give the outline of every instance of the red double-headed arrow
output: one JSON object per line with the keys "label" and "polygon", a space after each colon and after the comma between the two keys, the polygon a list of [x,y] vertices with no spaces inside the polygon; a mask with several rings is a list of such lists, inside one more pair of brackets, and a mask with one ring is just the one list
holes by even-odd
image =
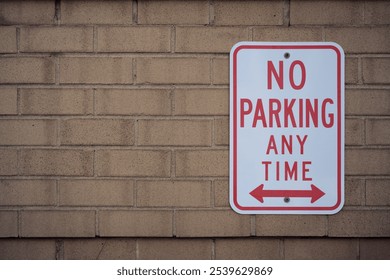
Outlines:
{"label": "red double-headed arrow", "polygon": [[303,198],[306,197],[310,197],[311,199],[311,203],[313,203],[326,194],[314,185],[312,183],[311,186],[311,190],[264,190],[264,185],[262,184],[256,188],[249,193],[255,198],[262,203],[264,202],[264,197],[299,197]]}

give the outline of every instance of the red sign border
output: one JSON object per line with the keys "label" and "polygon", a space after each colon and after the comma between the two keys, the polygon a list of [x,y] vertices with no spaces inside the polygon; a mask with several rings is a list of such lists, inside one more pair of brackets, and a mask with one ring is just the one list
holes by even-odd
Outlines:
{"label": "red sign border", "polygon": [[[336,46],[324,44],[325,45],[241,45],[235,48],[233,55],[233,133],[233,201],[234,205],[238,210],[245,211],[305,211],[332,211],[337,209],[342,203],[342,180],[341,176],[342,154],[342,136],[341,125],[342,121],[341,110],[342,112],[341,103],[342,94],[341,73],[341,52]],[[244,49],[326,49],[335,50],[337,57],[337,137],[337,200],[335,206],[325,207],[316,207],[304,206],[290,207],[273,207],[269,206],[265,207],[254,207],[242,206],[238,203],[237,196],[238,192],[237,179],[237,55],[239,51]]]}

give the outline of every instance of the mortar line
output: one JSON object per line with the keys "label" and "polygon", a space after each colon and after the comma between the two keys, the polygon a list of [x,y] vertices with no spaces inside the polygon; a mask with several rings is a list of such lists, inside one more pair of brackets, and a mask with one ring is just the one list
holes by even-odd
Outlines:
{"label": "mortar line", "polygon": [[286,259],[285,254],[285,239],[283,238],[282,237],[279,241],[280,251],[279,251],[281,259],[284,260]]}
{"label": "mortar line", "polygon": [[21,226],[22,228],[21,215],[21,209],[18,209],[17,212],[17,233],[18,237],[22,237],[21,234],[22,230]]}
{"label": "mortar line", "polygon": [[366,191],[367,193],[367,178],[364,179],[364,184],[363,199],[363,206],[367,206]]}
{"label": "mortar line", "polygon": [[178,210],[174,209],[173,208],[172,219],[172,235],[174,239],[177,235],[176,226],[176,211]]}
{"label": "mortar line", "polygon": [[17,95],[16,93],[17,105],[17,115],[20,116],[22,115],[21,110],[21,95],[20,90],[18,87],[16,90]]}
{"label": "mortar line", "polygon": [[93,51],[95,54],[98,53],[98,30],[96,26],[93,26]]}
{"label": "mortar line", "polygon": [[209,25],[215,25],[215,13],[214,0],[209,0]]}
{"label": "mortar line", "polygon": [[171,149],[170,151],[171,157],[171,164],[170,175],[170,179],[172,180],[176,178],[176,153],[175,149]]}
{"label": "mortar line", "polygon": [[170,53],[175,53],[176,51],[176,28],[173,24],[170,29]]}
{"label": "mortar line", "polygon": [[215,208],[215,180],[211,180],[210,183],[210,204],[211,208]]}
{"label": "mortar line", "polygon": [[100,236],[99,227],[99,209],[97,208],[95,208],[95,237],[96,237]]}
{"label": "mortar line", "polygon": [[325,236],[328,237],[329,237],[329,215],[327,215],[325,221]]}
{"label": "mortar line", "polygon": [[58,55],[57,54],[54,58],[55,70],[55,84],[56,86],[60,86],[60,59]]}
{"label": "mortar line", "polygon": [[214,73],[213,69],[214,71],[215,62],[215,58],[211,58],[210,61],[210,76],[211,84],[214,85]]}
{"label": "mortar line", "polygon": [[211,251],[211,259],[214,260],[216,259],[216,239],[214,238],[210,240],[212,241],[211,248],[212,246]]}
{"label": "mortar line", "polygon": [[248,35],[249,41],[253,41],[254,39],[252,38],[254,38],[253,34],[254,32],[254,28],[252,27],[248,27]]}
{"label": "mortar line", "polygon": [[17,52],[19,55],[20,51],[20,27],[16,27],[16,40]]}
{"label": "mortar line", "polygon": [[217,131],[216,133],[217,129],[217,120],[215,117],[213,120],[212,126],[213,124],[212,131],[212,135],[211,144],[212,142],[211,148],[216,147],[221,145],[217,145],[216,136],[217,138]]}
{"label": "mortar line", "polygon": [[96,149],[93,149],[93,178],[97,178],[98,176],[97,177],[96,166],[96,157],[97,159],[96,153],[97,153]]}
{"label": "mortar line", "polygon": [[137,85],[137,60],[136,58],[132,58],[132,73],[133,71],[132,78],[132,85]]}
{"label": "mortar line", "polygon": [[55,240],[56,254],[56,260],[63,260],[64,258],[64,240],[62,239],[57,239]]}
{"label": "mortar line", "polygon": [[286,26],[290,26],[290,4],[291,6],[290,0],[284,0],[283,19],[283,25]]}
{"label": "mortar line", "polygon": [[137,25],[138,23],[138,0],[133,0],[132,3],[132,23],[133,25]]}
{"label": "mortar line", "polygon": [[213,75],[214,77],[213,72],[213,57],[210,57],[209,60],[209,78],[210,80],[208,84],[211,86],[213,86]]}
{"label": "mortar line", "polygon": [[136,255],[136,260],[139,260],[139,238],[136,238],[136,242],[134,243],[136,243],[135,245],[136,249],[135,247]]}
{"label": "mortar line", "polygon": [[96,88],[94,88],[92,89],[93,105],[93,116],[97,116],[96,107],[96,101],[97,103],[96,96],[96,90],[97,92]]}
{"label": "mortar line", "polygon": [[134,121],[134,126],[133,130],[134,138],[134,146],[137,147],[142,147],[139,144],[139,121],[143,119],[136,118]]}
{"label": "mortar line", "polygon": [[358,59],[358,80],[357,84],[360,85],[364,85],[363,68],[363,58],[359,56]]}
{"label": "mortar line", "polygon": [[61,146],[61,121],[60,119],[56,119],[56,145],[54,146]]}
{"label": "mortar line", "polygon": [[55,182],[57,195],[56,193],[56,206],[59,207],[60,207],[60,179],[56,179]]}
{"label": "mortar line", "polygon": [[357,238],[357,244],[356,248],[357,252],[357,256],[356,259],[359,260],[361,259],[361,255],[360,257],[361,251],[361,246],[360,241],[361,243],[361,238]]}
{"label": "mortar line", "polygon": [[136,179],[134,180],[133,181],[133,205],[136,209],[138,206],[138,180]]}
{"label": "mortar line", "polygon": [[56,25],[60,25],[61,23],[61,0],[55,0],[55,12],[54,21]]}
{"label": "mortar line", "polygon": [[171,105],[170,116],[173,117],[175,116],[176,105],[175,102],[175,98],[176,92],[175,94],[175,89],[173,86],[169,92],[170,104]]}
{"label": "mortar line", "polygon": [[256,219],[255,215],[251,215],[250,218],[250,235],[252,236],[256,236]]}

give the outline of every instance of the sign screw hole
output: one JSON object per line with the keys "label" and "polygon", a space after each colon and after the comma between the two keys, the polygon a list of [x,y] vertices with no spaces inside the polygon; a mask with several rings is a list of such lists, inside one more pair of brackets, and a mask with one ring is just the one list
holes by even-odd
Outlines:
{"label": "sign screw hole", "polygon": [[290,57],[290,53],[288,52],[287,51],[284,55],[284,58],[287,59]]}
{"label": "sign screw hole", "polygon": [[285,203],[289,203],[290,202],[290,198],[289,197],[285,197],[284,200]]}

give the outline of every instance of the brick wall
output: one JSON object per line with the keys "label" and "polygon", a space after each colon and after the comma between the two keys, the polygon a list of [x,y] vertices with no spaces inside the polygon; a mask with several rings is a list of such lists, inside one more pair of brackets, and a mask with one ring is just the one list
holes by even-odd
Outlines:
{"label": "brick wall", "polygon": [[[109,259],[113,258],[142,259],[186,258],[193,259],[382,259],[390,259],[390,5],[387,1],[312,1],[286,0],[264,1],[58,1],[0,1],[0,259]],[[242,40],[265,41],[336,41],[346,51],[346,202],[342,212],[332,216],[268,215],[237,215],[228,206],[228,86],[228,53],[233,44]]]}

